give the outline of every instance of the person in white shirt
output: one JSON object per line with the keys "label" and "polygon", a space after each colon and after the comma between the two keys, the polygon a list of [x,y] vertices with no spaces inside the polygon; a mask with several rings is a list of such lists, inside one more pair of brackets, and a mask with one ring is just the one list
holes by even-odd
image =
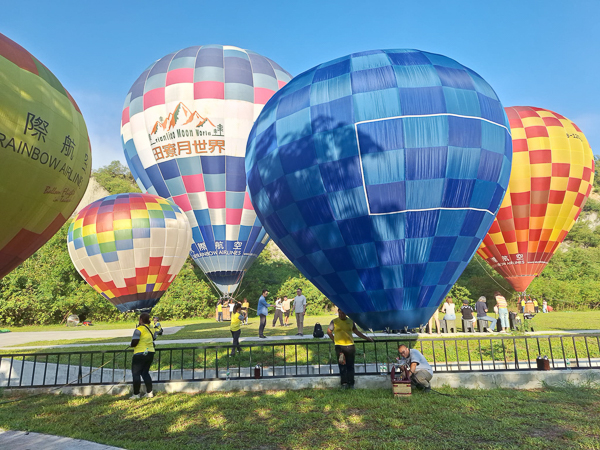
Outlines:
{"label": "person in white shirt", "polygon": [[283,306],[281,297],[276,299],[275,306],[274,318],[271,326],[275,327],[277,320],[278,318],[281,326],[283,326]]}
{"label": "person in white shirt", "polygon": [[291,300],[290,298],[289,300],[287,296],[284,296],[282,302],[283,309],[284,313],[284,326],[288,327],[289,323],[290,309]]}
{"label": "person in white shirt", "polygon": [[294,305],[296,317],[298,331],[297,335],[303,336],[303,323],[306,307],[306,302],[307,304],[306,298],[302,293],[302,289],[298,288],[296,297],[294,299]]}
{"label": "person in white shirt", "polygon": [[444,315],[443,320],[454,320],[456,319],[455,310],[455,305],[453,302],[452,297],[448,296],[445,303],[443,304],[442,311],[442,312],[446,314]]}

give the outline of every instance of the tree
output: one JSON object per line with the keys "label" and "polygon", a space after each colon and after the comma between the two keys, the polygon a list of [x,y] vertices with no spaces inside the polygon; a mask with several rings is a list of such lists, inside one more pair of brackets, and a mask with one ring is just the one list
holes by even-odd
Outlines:
{"label": "tree", "polygon": [[141,192],[128,168],[119,161],[115,160],[108,165],[93,171],[93,175],[97,182],[108,191],[111,195],[134,192]]}

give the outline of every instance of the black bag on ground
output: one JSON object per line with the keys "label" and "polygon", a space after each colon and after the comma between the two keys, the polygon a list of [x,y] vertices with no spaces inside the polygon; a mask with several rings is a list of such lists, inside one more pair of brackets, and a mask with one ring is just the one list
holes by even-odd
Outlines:
{"label": "black bag on ground", "polygon": [[320,338],[324,337],[324,333],[320,323],[316,323],[314,327],[313,336],[315,338]]}

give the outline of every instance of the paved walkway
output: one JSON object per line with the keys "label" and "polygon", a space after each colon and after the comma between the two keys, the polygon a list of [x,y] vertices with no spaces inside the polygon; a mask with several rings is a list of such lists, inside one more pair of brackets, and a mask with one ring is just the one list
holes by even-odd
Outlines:
{"label": "paved walkway", "polygon": [[[25,346],[13,347],[20,344],[8,340],[6,335],[0,335],[0,350],[12,350],[18,353],[25,350],[64,348],[75,348],[105,346],[125,346],[129,344],[130,340],[119,342],[106,343],[72,344],[33,346]],[[499,333],[450,333],[441,335],[413,333],[403,334],[371,333],[367,331],[366,335],[376,338],[396,338],[411,337],[426,338],[440,336],[448,339],[462,337],[469,337],[473,338],[495,336],[495,337],[510,336],[509,334]],[[164,345],[174,345],[195,344],[199,345],[232,343],[232,338],[188,339],[173,339],[169,340],[159,339],[155,342],[157,346]],[[313,335],[307,334],[303,336],[291,335],[269,336],[265,339],[261,339],[256,336],[241,337],[239,342],[256,342],[267,343],[271,341],[302,340],[313,340]],[[544,331],[528,332],[527,336],[543,335],[580,334],[600,334],[600,330],[567,330],[563,331]],[[181,327],[165,328],[165,335],[175,334]],[[70,334],[74,332],[25,332],[29,334],[40,335],[54,333],[66,333]],[[127,331],[126,337],[131,334],[132,330],[93,330],[98,332]],[[42,340],[54,340],[37,338],[24,341],[24,343]],[[118,336],[97,336],[101,337],[120,337]],[[329,339],[326,334],[322,339]],[[13,333],[16,335],[25,333]],[[54,339],[65,339],[64,337]]]}
{"label": "paved walkway", "polygon": [[120,448],[96,443],[88,441],[70,438],[30,432],[16,431],[8,431],[0,429],[0,448],[15,450],[28,450],[32,449],[55,450],[121,450]]}
{"label": "paved walkway", "polygon": [[[68,340],[102,338],[131,337],[133,333],[133,328],[106,330],[97,330],[87,327],[84,329],[66,331],[32,332],[18,332],[0,333],[0,348],[25,344],[31,342],[61,340]],[[179,326],[177,327],[168,327],[164,328],[164,335],[172,335],[185,327]]]}

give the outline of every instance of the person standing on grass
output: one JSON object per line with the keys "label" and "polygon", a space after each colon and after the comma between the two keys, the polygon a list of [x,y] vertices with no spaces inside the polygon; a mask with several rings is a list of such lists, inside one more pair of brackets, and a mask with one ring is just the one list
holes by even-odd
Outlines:
{"label": "person standing on grass", "polygon": [[547,313],[548,311],[548,304],[546,299],[544,299],[542,303],[542,309],[543,313]]}
{"label": "person standing on grass", "polygon": [[498,308],[498,313],[501,324],[501,332],[505,334],[509,326],[509,321],[508,306],[505,297],[501,295],[499,291],[496,291],[494,294],[496,301],[496,305]]}
{"label": "person standing on grass", "polygon": [[329,325],[327,333],[330,339],[334,342],[341,380],[341,389],[353,389],[355,381],[354,378],[354,365],[356,349],[354,344],[353,333],[369,342],[373,342],[372,338],[365,335],[359,331],[354,323],[343,311],[338,309],[338,318],[333,319]]}
{"label": "person standing on grass", "polygon": [[302,289],[298,288],[296,292],[297,294],[294,300],[294,305],[297,324],[298,331],[297,335],[303,336],[303,324],[306,308],[307,303],[306,298],[302,293]]}
{"label": "person standing on grass", "polygon": [[439,317],[439,309],[436,308],[434,313],[429,320],[428,324],[429,334],[432,334],[432,330],[433,322],[435,322],[437,334],[441,334],[441,331]]}
{"label": "person standing on grass", "polygon": [[141,378],[143,379],[146,387],[146,392],[145,397],[150,398],[154,397],[152,390],[152,379],[149,373],[150,368],[153,361],[155,352],[154,341],[156,337],[150,325],[150,315],[147,313],[142,313],[139,318],[139,324],[133,333],[132,340],[130,345],[133,349],[132,366],[133,390],[133,394],[129,399],[140,399]]}
{"label": "person standing on grass", "polygon": [[534,298],[533,301],[534,311],[536,314],[539,313],[539,304],[536,298]]}
{"label": "person standing on grass", "polygon": [[277,320],[279,319],[280,326],[283,326],[283,311],[282,298],[278,297],[275,303],[274,319],[273,320],[272,326],[275,327]]}
{"label": "person standing on grass", "polygon": [[480,296],[476,304],[477,320],[485,320],[491,322],[491,326],[488,326],[487,329],[488,332],[493,333],[497,323],[497,319],[491,317],[487,315],[488,310],[486,302],[486,296]]}
{"label": "person standing on grass", "polygon": [[229,307],[230,319],[231,321],[231,317],[233,314],[234,307],[236,303],[234,299],[232,298],[230,298],[229,301]]}
{"label": "person standing on grass", "polygon": [[289,324],[290,308],[291,300],[286,296],[283,297],[282,305],[284,313],[284,325],[286,328]]}
{"label": "person standing on grass", "polygon": [[230,328],[233,340],[232,348],[230,354],[231,357],[235,356],[236,350],[240,353],[242,349],[239,344],[239,338],[241,334],[241,324],[245,317],[244,313],[241,312],[242,305],[236,302],[234,305],[233,312],[231,317]]}
{"label": "person standing on grass", "polygon": [[163,330],[161,325],[159,321],[159,317],[158,316],[154,316],[153,319],[153,324],[154,332],[155,336],[163,335]]}
{"label": "person standing on grass", "polygon": [[409,367],[408,374],[411,381],[411,387],[428,392],[431,390],[430,381],[434,375],[431,367],[421,352],[415,349],[410,349],[405,345],[402,344],[397,348],[400,355],[399,362],[401,365],[405,365]]}
{"label": "person standing on grass", "polygon": [[223,305],[221,300],[219,300],[217,306],[217,322],[222,322],[223,320]]}
{"label": "person standing on grass", "polygon": [[525,300],[525,296],[523,294],[523,298],[522,296],[521,299],[520,303],[522,311],[521,311],[524,315],[525,311],[525,304],[526,304]]}
{"label": "person standing on grass", "polygon": [[243,323],[243,324],[248,325],[249,303],[246,297],[245,299],[244,297],[241,309],[242,312],[245,316]]}
{"label": "person standing on grass", "polygon": [[269,293],[267,289],[263,289],[262,294],[259,299],[257,309],[257,313],[260,319],[259,330],[259,338],[267,338],[264,335],[264,329],[266,325],[266,320],[268,313],[268,307],[272,307],[274,306],[267,303],[266,298]]}

